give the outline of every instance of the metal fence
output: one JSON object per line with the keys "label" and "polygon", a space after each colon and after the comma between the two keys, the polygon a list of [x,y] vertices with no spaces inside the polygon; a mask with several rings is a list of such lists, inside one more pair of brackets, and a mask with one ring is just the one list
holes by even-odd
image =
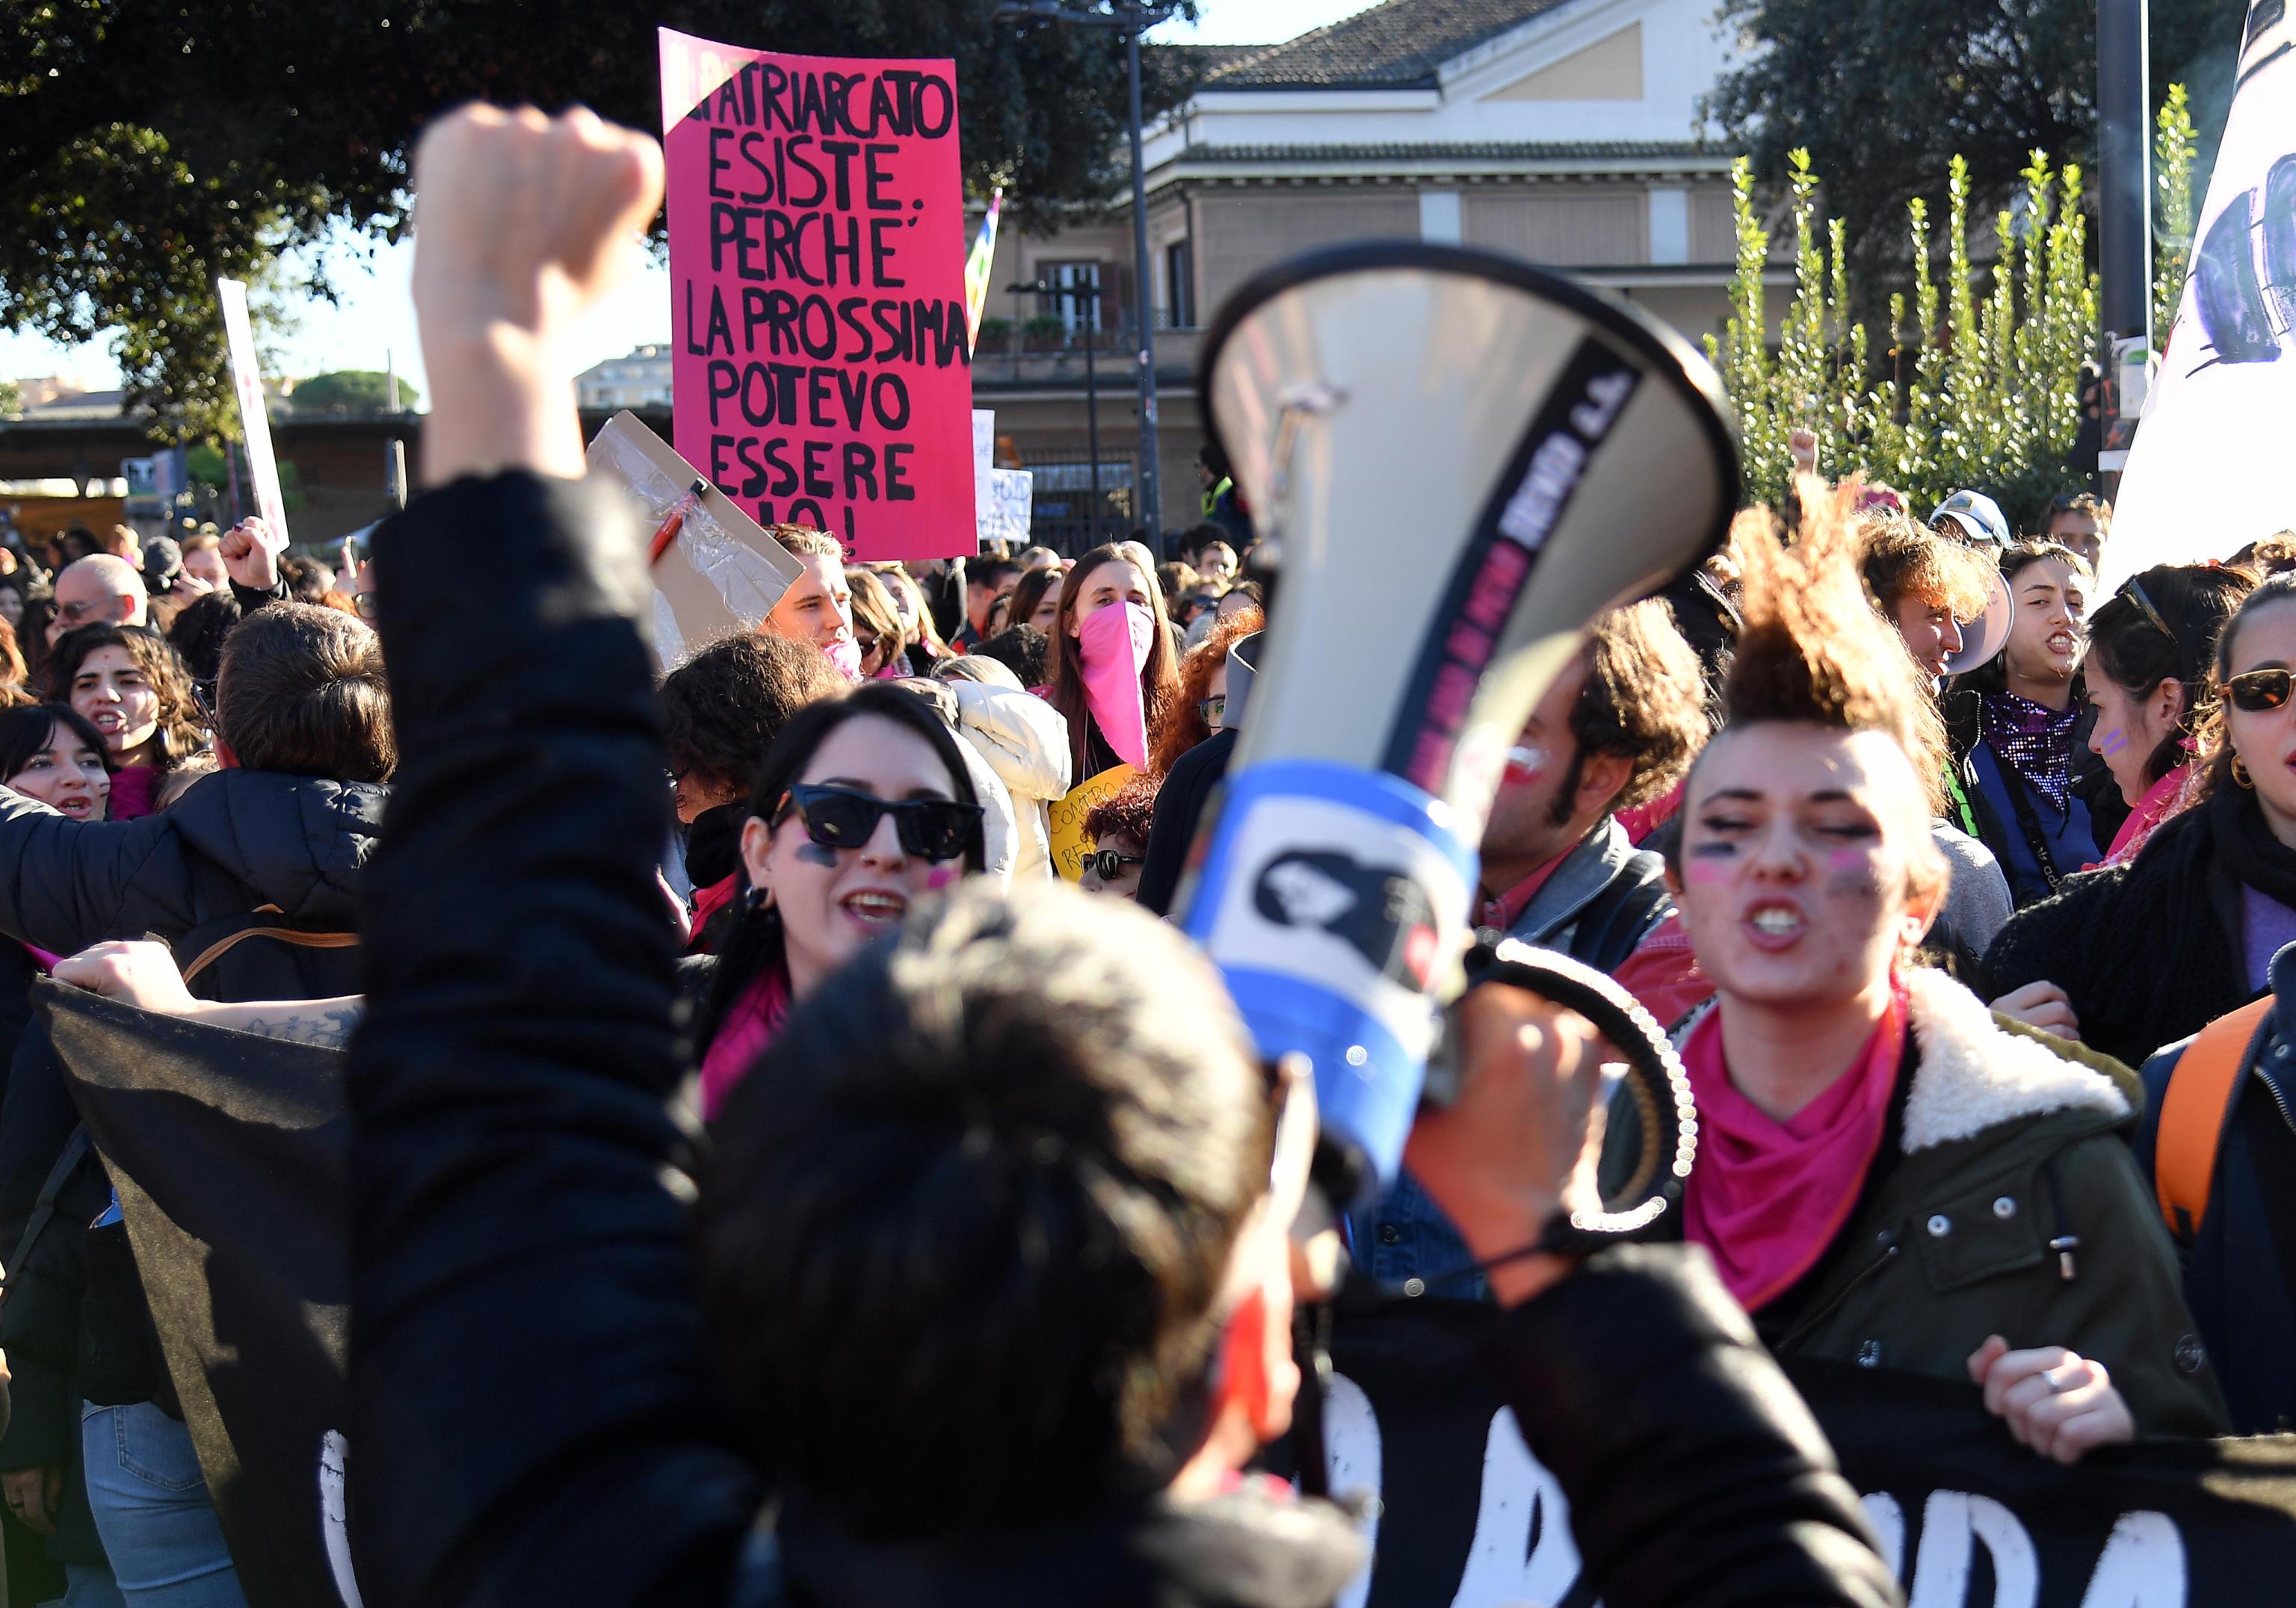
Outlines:
{"label": "metal fence", "polygon": [[1103,450],[1100,468],[1101,504],[1095,519],[1091,488],[1091,460],[1088,452],[1030,452],[1023,466],[1032,473],[1031,535],[1034,542],[1070,557],[1076,556],[1102,543],[1124,540],[1133,527],[1135,464],[1130,457],[1113,458]]}

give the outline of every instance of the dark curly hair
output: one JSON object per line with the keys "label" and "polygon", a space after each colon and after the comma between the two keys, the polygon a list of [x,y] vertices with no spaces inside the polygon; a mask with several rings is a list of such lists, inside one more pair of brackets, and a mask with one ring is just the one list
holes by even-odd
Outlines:
{"label": "dark curly hair", "polygon": [[242,610],[236,596],[227,588],[204,593],[186,604],[177,614],[166,633],[170,644],[183,658],[195,681],[211,688],[219,673],[224,641],[240,620]]}
{"label": "dark curly hair", "polygon": [[205,747],[204,720],[187,666],[165,638],[145,626],[99,624],[78,627],[59,637],[44,666],[50,700],[69,704],[73,682],[88,656],[108,648],[124,648],[148,680],[159,698],[158,732],[162,768],[170,768]]}
{"label": "dark curly hair", "polygon": [[660,689],[667,763],[672,775],[693,777],[713,790],[746,796],[769,749],[794,714],[808,704],[845,695],[852,687],[813,642],[746,633],[723,638],[699,649],[665,678]]}
{"label": "dark curly hair", "polygon": [[1025,690],[1046,685],[1050,640],[1043,631],[1022,623],[1011,625],[984,641],[972,650],[979,655],[997,661],[1013,670]]}

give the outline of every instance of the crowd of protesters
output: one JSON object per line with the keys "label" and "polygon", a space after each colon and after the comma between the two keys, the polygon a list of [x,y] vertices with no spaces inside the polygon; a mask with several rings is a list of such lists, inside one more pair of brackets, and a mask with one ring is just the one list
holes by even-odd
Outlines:
{"label": "crowd of protesters", "polygon": [[[587,117],[510,118],[479,110],[440,125],[419,175],[417,296],[436,397],[421,496],[350,575],[277,554],[258,521],[123,552],[79,532],[0,575],[0,1229],[12,1410],[0,1447],[7,1539],[43,1539],[66,1604],[205,1608],[243,1601],[105,1177],[29,999],[45,972],[149,1005],[269,1003],[287,1035],[351,1050],[356,1545],[368,1603],[1332,1602],[1364,1563],[1349,1515],[1239,1474],[1291,1422],[1296,1147],[1218,978],[1175,934],[1190,853],[1239,746],[1282,592],[1217,447],[1202,458],[1204,521],[1162,554],[1141,541],[920,565],[854,564],[819,531],[775,526],[800,575],[758,628],[652,665],[626,518],[585,489],[562,380],[472,335],[521,305],[542,351],[602,284],[595,242],[652,208],[659,157]],[[1697,1103],[1700,1147],[1667,1247],[1518,1257],[1561,1202],[1616,1171],[1638,1139],[1629,1102],[1587,1151],[1596,1051],[1577,1019],[1504,986],[1470,991],[1461,1104],[1423,1118],[1402,1176],[1343,1216],[1349,1277],[1376,1301],[1474,1303],[1505,1312],[1488,1363],[1531,1448],[1563,1480],[1591,1579],[1611,1604],[1893,1601],[1866,1520],[1768,1359],[1823,1359],[1973,1384],[2027,1455],[2072,1462],[2108,1441],[2274,1431],[2296,1424],[2296,1154],[2273,990],[2296,969],[2296,539],[2094,592],[2112,509],[2085,493],[2056,499],[2023,535],[1979,491],[1922,514],[1884,487],[1801,477],[1792,526],[1754,509],[1701,574],[1598,621],[1512,741],[1483,834],[1474,925],[1609,972],[1673,1033]],[[2211,1212],[2163,1216],[2162,1157],[2190,1146],[2167,1098],[2194,1033],[2263,996],[2257,1057],[2227,1110]],[[544,227],[507,239],[495,199],[523,185]],[[498,586],[440,584],[482,550]],[[1605,1335],[1637,1332],[1631,1384]],[[562,296],[489,296],[550,273]]]}

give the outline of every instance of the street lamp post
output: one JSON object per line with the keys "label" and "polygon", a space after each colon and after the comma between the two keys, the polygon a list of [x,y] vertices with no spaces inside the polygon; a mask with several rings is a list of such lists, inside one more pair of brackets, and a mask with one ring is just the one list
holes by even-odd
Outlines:
{"label": "street lamp post", "polygon": [[1082,299],[1086,311],[1085,345],[1091,508],[1090,546],[1098,546],[1106,510],[1102,488],[1097,412],[1096,373],[1094,351],[1100,305],[1100,290],[1096,274],[1089,286],[1055,286],[1041,282],[1007,285],[1006,293],[1058,296],[1073,302]]}
{"label": "street lamp post", "polygon": [[1135,267],[1135,314],[1138,335],[1136,363],[1140,418],[1138,492],[1135,515],[1153,544],[1161,535],[1160,490],[1158,453],[1158,410],[1153,355],[1153,319],[1146,222],[1143,127],[1141,35],[1170,18],[1177,8],[1168,0],[1108,0],[1107,9],[1078,10],[1057,0],[1013,0],[997,10],[999,19],[1036,19],[1122,31],[1127,36]]}

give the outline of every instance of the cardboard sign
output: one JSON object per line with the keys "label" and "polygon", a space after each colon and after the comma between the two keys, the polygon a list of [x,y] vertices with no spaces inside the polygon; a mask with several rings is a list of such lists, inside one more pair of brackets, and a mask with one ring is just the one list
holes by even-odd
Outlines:
{"label": "cardboard sign", "polygon": [[[673,518],[680,524],[651,566],[654,587],[651,637],[658,662],[665,671],[711,640],[758,628],[800,573],[799,561],[629,412],[611,418],[586,450],[589,470],[619,483],[633,497],[648,535],[658,538]],[[693,496],[697,481],[707,488]]]}
{"label": "cardboard sign", "polygon": [[677,449],[761,523],[807,524],[838,535],[860,559],[927,559],[975,551],[964,224],[954,63],[799,57],[715,44],[660,30],[672,299],[673,376]]}
{"label": "cardboard sign", "polygon": [[224,316],[235,396],[259,514],[268,529],[268,543],[275,552],[284,551],[289,540],[283,502],[269,429],[261,374],[256,354],[244,282],[218,277],[217,289]]}
{"label": "cardboard sign", "polygon": [[980,525],[979,535],[982,540],[999,539],[1022,546],[1031,541],[1033,474],[1029,470],[990,469],[988,511]]}
{"label": "cardboard sign", "polygon": [[1081,880],[1084,854],[1094,845],[1084,831],[1084,822],[1096,806],[1120,792],[1139,772],[1129,764],[1120,763],[1084,780],[1048,807],[1049,840],[1054,865],[1059,876],[1072,883]]}
{"label": "cardboard sign", "polygon": [[974,409],[972,413],[974,482],[974,504],[976,526],[986,523],[991,512],[993,491],[989,472],[994,469],[994,410]]}
{"label": "cardboard sign", "polygon": [[2129,454],[2100,569],[2098,595],[2108,595],[2126,578],[2156,564],[2189,564],[2228,558],[2245,543],[2296,526],[2296,486],[2280,469],[2292,409],[2296,409],[2296,340],[2285,287],[2296,282],[2296,24],[2282,8],[2258,6],[2242,52],[2239,76],[2205,202],[2198,215],[2188,275],[2171,330],[2155,333],[2164,350]]}

